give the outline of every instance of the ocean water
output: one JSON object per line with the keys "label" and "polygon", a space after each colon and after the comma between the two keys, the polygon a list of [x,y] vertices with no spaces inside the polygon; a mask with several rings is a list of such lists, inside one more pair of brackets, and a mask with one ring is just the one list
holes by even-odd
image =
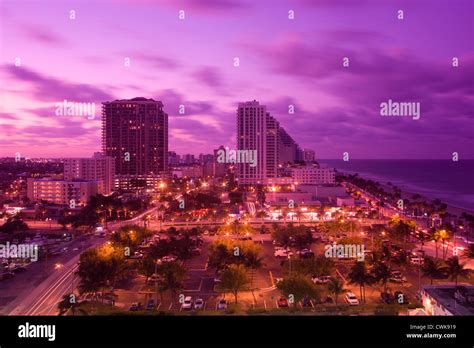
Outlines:
{"label": "ocean water", "polygon": [[342,160],[321,160],[320,163],[326,163],[331,166],[342,172],[353,173],[358,173],[362,177],[374,180],[384,184],[390,182],[399,187],[404,191],[418,193],[432,199],[438,198],[442,201],[449,205],[469,210],[474,211],[474,160],[462,160],[455,162],[448,160],[351,160],[346,162]]}

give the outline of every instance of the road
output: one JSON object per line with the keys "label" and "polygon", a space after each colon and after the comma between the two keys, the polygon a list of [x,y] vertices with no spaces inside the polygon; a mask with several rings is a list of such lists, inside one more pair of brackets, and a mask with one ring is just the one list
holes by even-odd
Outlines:
{"label": "road", "polygon": [[[23,289],[9,305],[5,306],[0,313],[10,315],[54,315],[58,314],[57,305],[65,295],[69,294],[76,289],[78,280],[75,274],[78,267],[78,263],[81,253],[86,250],[104,244],[109,238],[92,237],[86,247],[73,254],[63,256],[44,265],[39,264],[46,261],[40,261],[35,265],[35,269],[29,269],[26,274],[21,274],[22,277],[32,277],[30,272],[42,272],[39,268],[48,268],[48,277],[37,284],[28,284],[28,278],[17,286],[23,286]],[[157,207],[153,207],[130,220],[114,222],[109,223],[109,229],[116,229],[122,226],[133,223],[140,223],[142,217],[153,212]],[[6,285],[11,288],[11,283]],[[39,276],[37,274],[32,276]]]}

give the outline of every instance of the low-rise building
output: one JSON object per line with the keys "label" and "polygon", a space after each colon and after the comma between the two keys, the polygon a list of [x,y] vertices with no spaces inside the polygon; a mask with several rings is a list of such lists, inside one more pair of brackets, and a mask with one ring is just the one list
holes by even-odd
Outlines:
{"label": "low-rise building", "polygon": [[334,169],[325,166],[311,165],[306,165],[304,166],[299,166],[291,168],[293,182],[299,185],[303,184],[316,185],[322,185],[335,184],[335,173]]}
{"label": "low-rise building", "polygon": [[425,312],[429,315],[441,316],[464,315],[474,315],[474,286],[458,285],[459,286],[451,285],[432,285],[430,286],[424,286],[421,292],[422,302]]}
{"label": "low-rise building", "polygon": [[29,178],[27,182],[27,195],[30,200],[39,202],[43,200],[55,204],[67,205],[74,207],[75,205],[86,204],[91,196],[95,195],[103,191],[102,185],[102,181],[80,180],[56,180],[49,178]]}

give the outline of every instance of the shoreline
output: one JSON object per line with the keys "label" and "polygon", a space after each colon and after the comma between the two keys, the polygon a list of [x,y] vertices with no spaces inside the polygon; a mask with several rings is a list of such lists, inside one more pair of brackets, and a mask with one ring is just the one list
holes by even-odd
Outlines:
{"label": "shoreline", "polygon": [[446,211],[451,214],[455,215],[459,218],[463,212],[470,214],[474,214],[474,208],[463,207],[450,203],[449,203],[442,199],[434,196],[431,197],[421,193],[413,191],[412,189],[406,189],[403,184],[395,183],[392,181],[380,177],[374,176],[368,173],[360,172],[353,171],[353,172],[344,170],[344,171],[334,168],[337,172],[345,175],[350,174],[359,174],[360,177],[366,180],[372,180],[378,182],[382,187],[386,191],[390,191],[392,186],[386,184],[389,182],[401,189],[401,195],[403,199],[407,199],[413,201],[411,197],[416,194],[420,195],[420,199],[417,201],[425,201],[429,202],[438,199],[443,203],[447,205]]}

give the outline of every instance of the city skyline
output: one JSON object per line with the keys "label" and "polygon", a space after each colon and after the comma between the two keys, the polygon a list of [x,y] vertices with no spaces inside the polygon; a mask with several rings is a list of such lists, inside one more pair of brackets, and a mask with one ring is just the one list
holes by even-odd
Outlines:
{"label": "city skyline", "polygon": [[[11,1],[1,2],[2,40],[0,55],[1,100],[0,128],[7,137],[0,138],[0,156],[13,156],[17,151],[27,157],[60,157],[64,148],[68,147],[69,157],[87,156],[100,149],[100,118],[55,116],[55,105],[63,100],[94,103],[137,97],[152,98],[163,102],[165,112],[169,114],[169,150],[181,153],[209,153],[220,145],[234,147],[236,132],[234,121],[238,102],[256,99],[260,101],[302,147],[315,150],[317,159],[341,159],[343,152],[349,152],[352,159],[451,158],[452,152],[458,152],[461,159],[474,158],[470,140],[472,136],[472,77],[474,73],[473,35],[470,26],[471,1],[431,2],[388,1],[382,4],[374,1],[363,1],[353,5],[346,1],[276,1],[270,12],[262,3],[232,0],[217,2],[164,1],[154,2],[100,1],[93,5],[74,1],[47,6],[33,2],[27,9]],[[421,103],[421,119],[380,116],[379,104],[389,100]],[[398,9],[404,10],[404,20],[397,19]],[[459,59],[459,67],[452,67],[453,56]],[[350,6],[350,11],[341,11],[341,3]],[[343,67],[343,57],[349,58],[349,66]],[[294,114],[287,113],[290,105],[294,106]],[[289,11],[294,11],[294,18],[289,20]],[[15,66],[16,58],[21,58],[20,66]],[[239,58],[239,67],[234,66],[235,58]],[[185,112],[180,115],[180,105],[184,106]],[[180,10],[184,10],[184,19],[180,19]],[[127,57],[131,66],[123,66]]]}

